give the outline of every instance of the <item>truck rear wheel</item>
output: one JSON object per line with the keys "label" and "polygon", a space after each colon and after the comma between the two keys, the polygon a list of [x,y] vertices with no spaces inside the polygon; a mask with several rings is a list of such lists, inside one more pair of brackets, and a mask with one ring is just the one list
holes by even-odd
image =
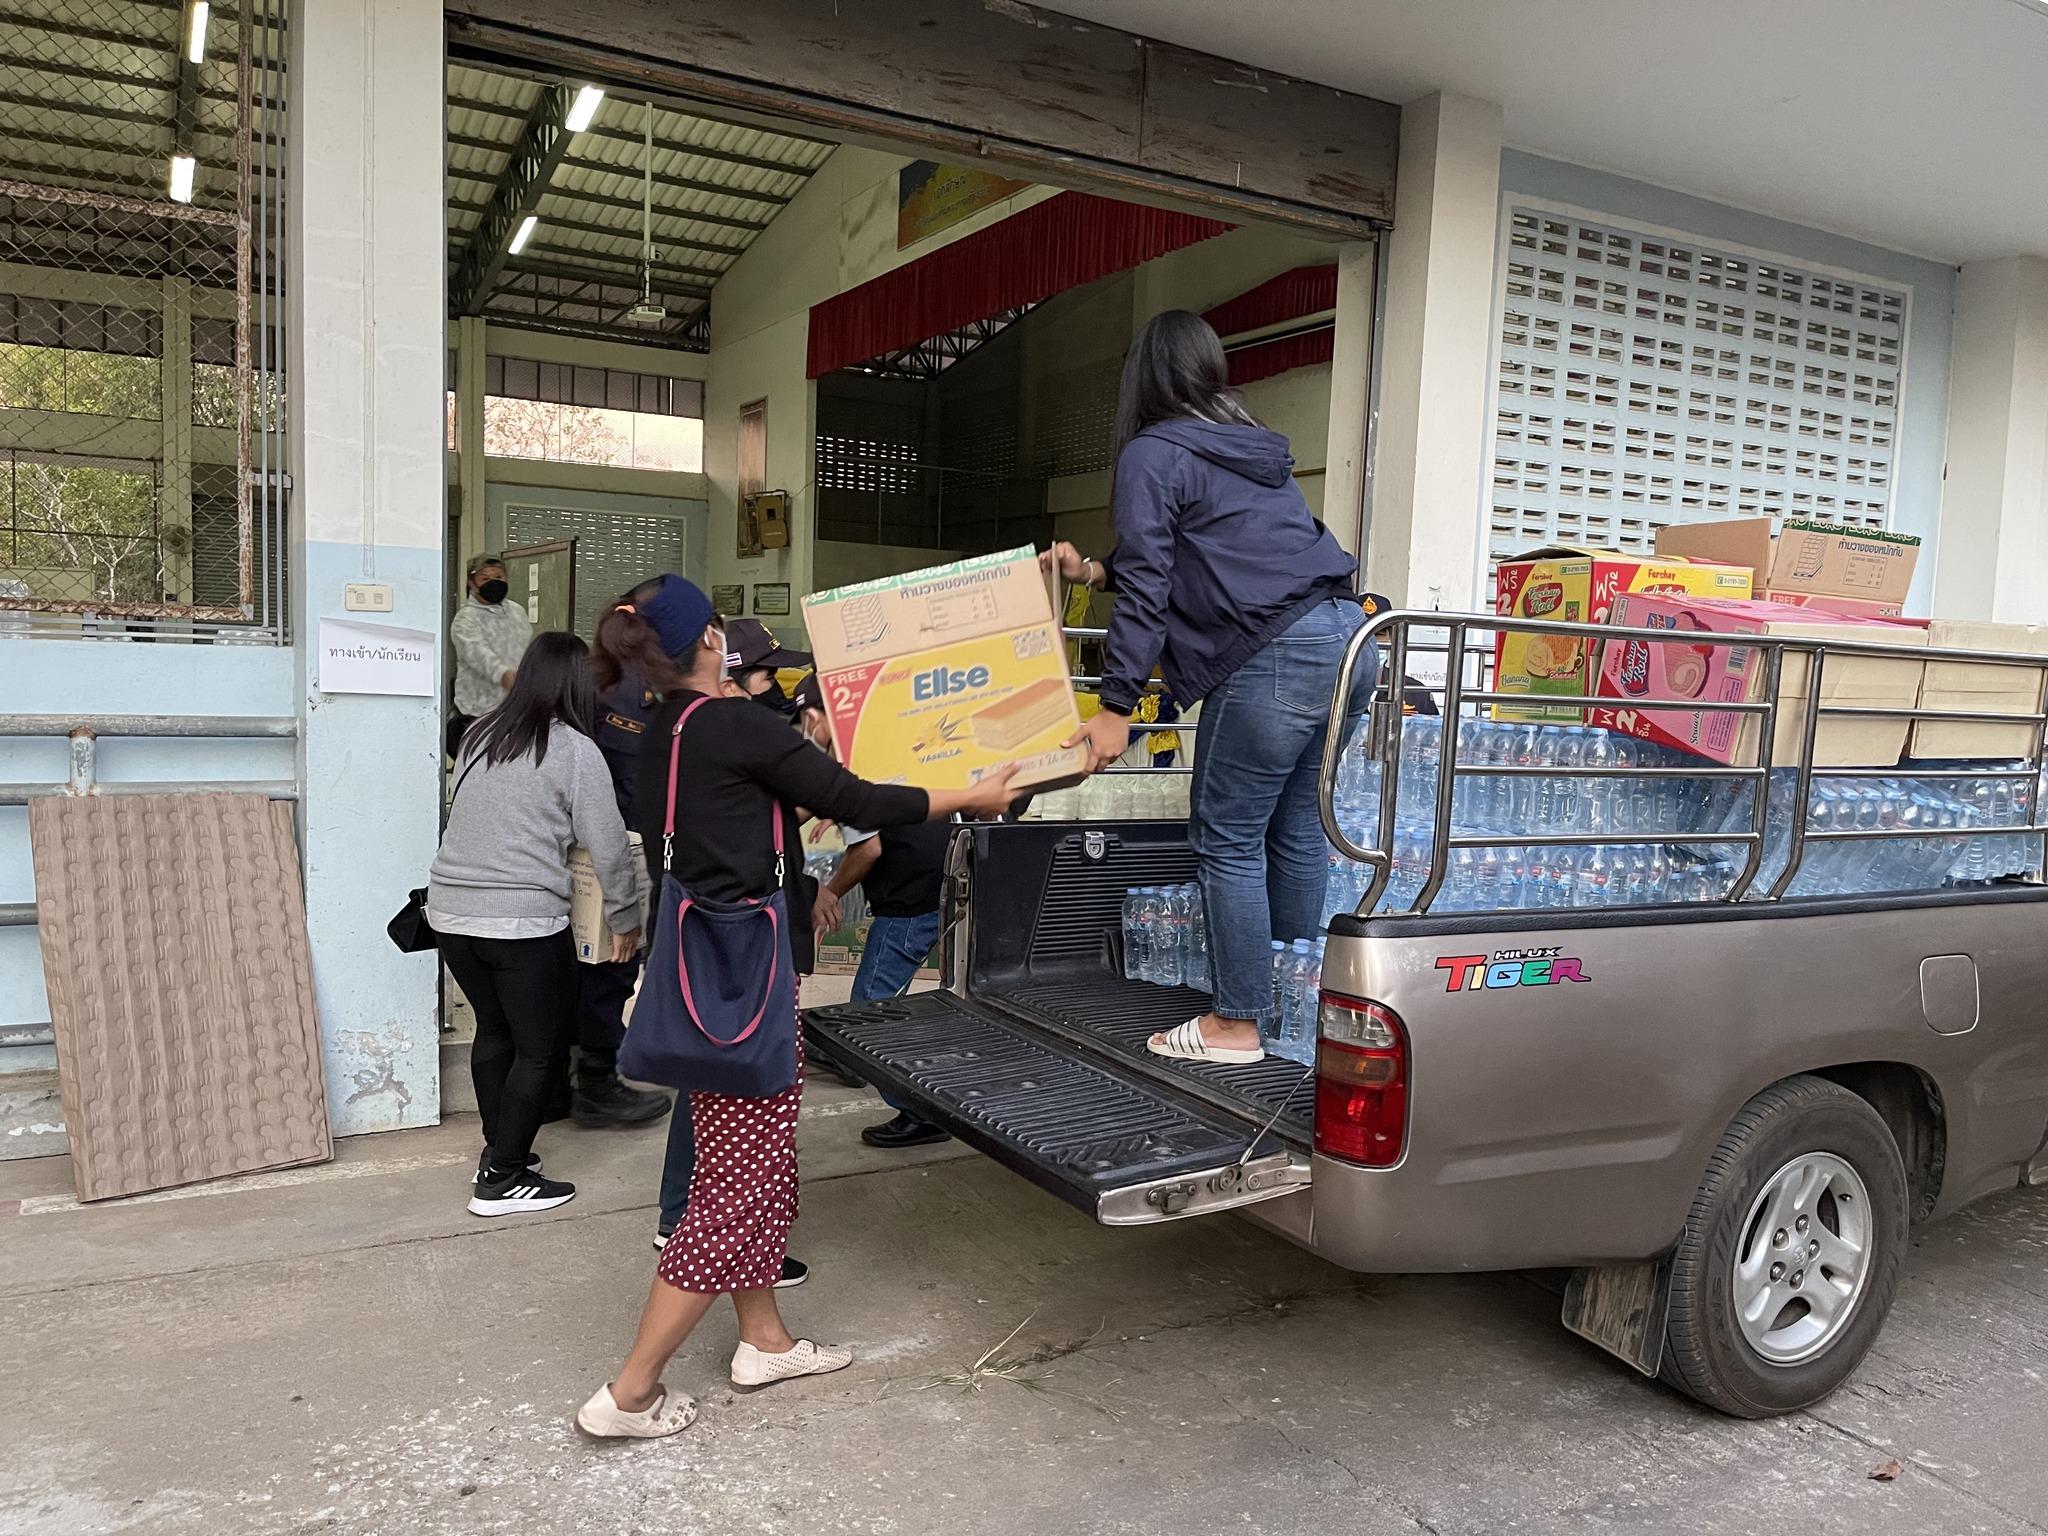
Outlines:
{"label": "truck rear wheel", "polygon": [[1865,1100],[1828,1080],[1802,1075],[1771,1086],[1748,1102],[1724,1133],[1697,1191],[1673,1264],[1662,1378],[1703,1403],[1732,1415],[1757,1418],[1796,1410],[1826,1397],[1849,1376],[1875,1341],[1892,1305],[1907,1246],[1908,1184],[1899,1148],[1884,1121]]}

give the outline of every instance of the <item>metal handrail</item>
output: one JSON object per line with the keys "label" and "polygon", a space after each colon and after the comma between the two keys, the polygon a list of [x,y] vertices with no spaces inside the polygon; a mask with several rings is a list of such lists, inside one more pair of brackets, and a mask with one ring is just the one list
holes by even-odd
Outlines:
{"label": "metal handrail", "polygon": [[[1442,743],[1433,790],[1434,817],[1428,867],[1408,912],[1426,912],[1445,883],[1453,850],[1507,847],[1594,846],[1746,847],[1746,860],[1720,901],[1732,904],[1748,898],[1761,867],[1787,654],[1801,655],[1808,684],[1800,716],[1785,864],[1759,899],[1778,902],[1799,876],[1806,844],[1957,837],[1959,828],[1809,829],[1812,779],[1886,777],[1883,767],[1820,767],[1813,762],[1820,725],[1828,719],[1894,719],[2032,725],[2032,745],[2020,768],[1902,770],[1914,779],[2039,781],[2047,748],[2041,727],[2048,724],[2048,697],[2038,696],[2033,711],[1983,711],[1822,703],[1828,658],[1848,655],[1924,663],[1944,660],[2025,668],[2048,677],[2048,655],[1827,638],[1689,631],[1489,615],[1397,610],[1374,617],[1352,634],[1333,691],[1319,783],[1319,810],[1330,844],[1371,871],[1356,913],[1371,914],[1392,877],[1405,711],[1393,706],[1400,690],[1374,701],[1371,744],[1381,771],[1375,847],[1360,846],[1338,822],[1335,803],[1337,774],[1347,743],[1347,705],[1361,656],[1386,637],[1390,677],[1406,679],[1410,649],[1447,656],[1443,685],[1421,685],[1444,698]],[[1755,765],[1584,767],[1458,763],[1458,725],[1465,707],[1495,704],[1663,711],[1760,717]],[[1597,695],[1537,695],[1465,688],[1464,677],[1469,650],[1472,630],[1572,636],[1599,643],[1618,639],[1761,651],[1765,662],[1761,700],[1643,700]],[[1736,779],[1750,782],[1746,826],[1739,831],[1471,834],[1452,829],[1458,775],[1496,777]],[[2048,825],[2036,792],[2024,824],[1976,829],[1981,835],[2038,837],[2048,866]],[[1440,645],[1411,634],[1411,630],[1443,632]]]}

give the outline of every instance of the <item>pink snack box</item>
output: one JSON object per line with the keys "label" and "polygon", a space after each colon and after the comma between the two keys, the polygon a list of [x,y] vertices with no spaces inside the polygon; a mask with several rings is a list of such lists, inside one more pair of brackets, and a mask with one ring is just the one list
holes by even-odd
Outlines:
{"label": "pink snack box", "polygon": [[[1609,621],[1616,626],[1672,630],[1672,642],[1615,638],[1603,642],[1595,694],[1623,702],[1588,709],[1587,723],[1688,751],[1724,765],[1754,766],[1761,734],[1760,717],[1715,710],[1713,704],[1753,702],[1762,698],[1767,652],[1756,646],[1688,641],[1686,635],[1765,635],[1872,640],[1889,645],[1925,645],[1925,631],[1904,623],[1858,620],[1780,603],[1630,593],[1617,596]],[[1823,702],[1911,706],[1917,691],[1918,660],[1835,656],[1827,664]],[[1903,720],[1825,718],[1816,747],[1817,766],[1895,765],[1903,747]],[[1774,761],[1788,765],[1796,755],[1808,684],[1806,657],[1788,653],[1781,685],[1779,729],[1774,741]],[[1700,709],[1631,709],[1628,701],[1699,701]]]}

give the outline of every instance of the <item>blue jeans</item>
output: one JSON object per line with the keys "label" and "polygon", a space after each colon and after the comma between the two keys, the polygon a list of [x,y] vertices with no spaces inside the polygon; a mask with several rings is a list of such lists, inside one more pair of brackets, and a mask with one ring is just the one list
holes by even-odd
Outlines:
{"label": "blue jeans", "polygon": [[[1318,782],[1332,696],[1345,647],[1365,617],[1355,600],[1321,602],[1248,660],[1205,699],[1195,740],[1189,833],[1206,909],[1216,1014],[1265,1024],[1272,1014],[1271,943],[1319,935],[1328,868],[1328,849],[1318,813]],[[1367,654],[1354,672],[1346,719],[1354,725],[1370,700],[1378,670],[1376,654]]]}
{"label": "blue jeans", "polygon": [[[934,912],[912,916],[877,916],[873,917],[851,992],[853,1002],[895,997],[905,991],[937,940],[940,930],[940,914]],[[883,1101],[899,1111],[904,1107],[884,1092]]]}
{"label": "blue jeans", "polygon": [[659,1231],[665,1234],[672,1231],[680,1221],[686,1206],[695,1164],[694,1128],[688,1091],[676,1096],[666,1147],[660,1189]]}

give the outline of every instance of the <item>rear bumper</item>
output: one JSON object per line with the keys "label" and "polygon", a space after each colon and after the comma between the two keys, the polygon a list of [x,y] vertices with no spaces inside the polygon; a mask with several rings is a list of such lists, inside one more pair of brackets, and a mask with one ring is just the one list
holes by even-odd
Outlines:
{"label": "rear bumper", "polygon": [[1245,1212],[1250,1218],[1344,1268],[1363,1273],[1491,1271],[1633,1262],[1664,1252],[1678,1232],[1622,1218],[1623,1208],[1610,1201],[1584,1202],[1556,1194],[1536,1199],[1524,1180],[1439,1183],[1410,1160],[1388,1170],[1368,1169],[1317,1155],[1312,1161],[1312,1185],[1304,1193]]}

